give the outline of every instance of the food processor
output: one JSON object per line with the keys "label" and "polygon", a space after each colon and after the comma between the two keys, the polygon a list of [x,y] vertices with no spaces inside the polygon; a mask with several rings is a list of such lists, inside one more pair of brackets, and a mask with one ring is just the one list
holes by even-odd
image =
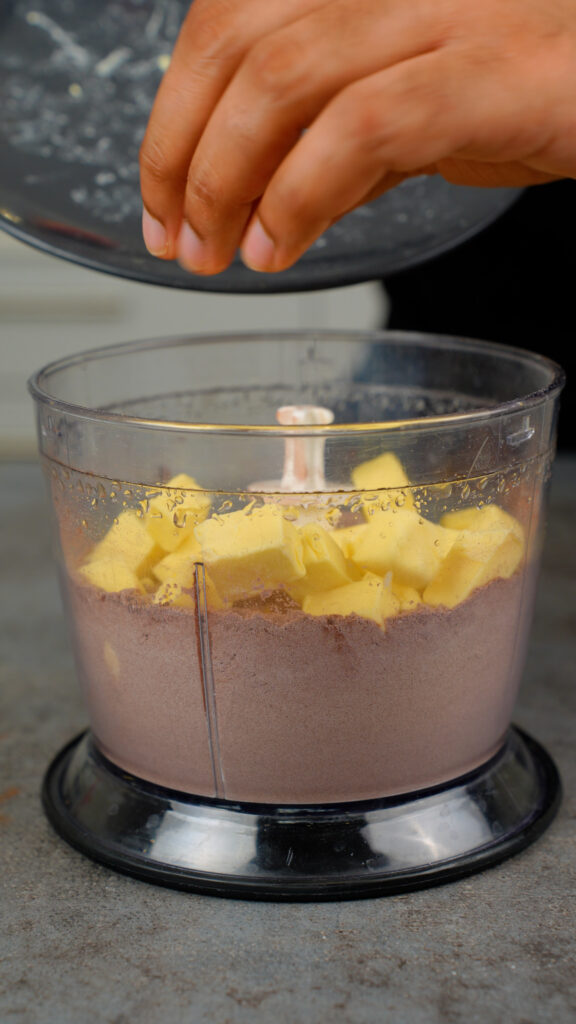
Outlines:
{"label": "food processor", "polygon": [[537,740],[510,724],[529,637],[562,372],[553,362],[529,352],[471,340],[387,332],[272,332],[260,334],[177,337],[103,348],[51,364],[31,378],[41,455],[50,492],[62,588],[90,728],[60,751],[46,773],[43,796],[47,817],[63,838],[92,859],[143,880],[216,895],[283,900],[316,900],[386,895],[448,881],[494,864],[530,845],[551,822],[560,800],[560,783],[553,761]]}
{"label": "food processor", "polygon": [[[103,349],[51,364],[32,378],[41,456],[49,486],[63,595],[90,727],[60,752],[46,773],[43,796],[47,816],[66,841],[97,861],[147,881],[218,895],[287,900],[350,898],[399,892],[449,880],[498,862],[532,842],[550,822],[558,805],[561,784],[551,759],[539,743],[510,724],[530,626],[562,373],[554,363],[529,353],[470,340],[381,332],[271,332],[264,335],[200,336],[153,340]],[[219,276],[197,276],[147,253],[141,240],[137,153],[150,109],[189,1],[63,5],[52,0],[18,0],[0,13],[0,82],[3,98],[0,228],[26,243],[90,268],[156,285],[247,294],[301,291],[376,280],[429,259],[472,236],[512,206],[521,190],[461,188],[431,175],[414,177],[331,227],[294,266],[278,274],[255,274],[237,259]]]}

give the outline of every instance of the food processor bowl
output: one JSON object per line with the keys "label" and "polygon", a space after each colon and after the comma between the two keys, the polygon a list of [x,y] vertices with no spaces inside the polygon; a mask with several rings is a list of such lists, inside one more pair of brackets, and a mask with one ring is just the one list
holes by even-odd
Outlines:
{"label": "food processor bowl", "polygon": [[267,334],[171,338],[110,347],[52,364],[33,377],[41,454],[50,490],[64,596],[90,728],[59,754],[47,772],[43,798],[49,818],[64,838],[95,859],[142,878],[186,889],[258,898],[327,899],[395,892],[448,880],[497,862],[531,843],[553,817],[561,789],[556,769],[542,746],[510,725],[524,661],[532,613],[562,371],[546,358],[508,347],[468,340],[386,332],[271,332]]}

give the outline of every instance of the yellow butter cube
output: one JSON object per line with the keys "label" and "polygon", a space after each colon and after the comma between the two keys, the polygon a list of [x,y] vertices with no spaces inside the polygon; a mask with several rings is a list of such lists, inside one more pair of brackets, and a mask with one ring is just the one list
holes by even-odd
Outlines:
{"label": "yellow butter cube", "polygon": [[410,482],[400,461],[392,452],[386,452],[373,459],[360,464],[352,471],[352,479],[355,489],[362,492],[370,492],[364,494],[363,514],[369,519],[372,515],[383,509],[393,505],[397,502],[401,503],[403,508],[412,508],[414,504],[413,496],[410,490]]}
{"label": "yellow butter cube", "polygon": [[358,574],[355,566],[349,563],[330,533],[317,524],[310,523],[300,528],[299,532],[303,545],[303,558],[306,574],[303,578],[290,586],[290,594],[300,602],[306,594],[330,589],[350,583]]}
{"label": "yellow butter cube", "polygon": [[[152,603],[162,605],[173,605],[179,607],[196,608],[195,587],[185,588],[176,583],[166,582],[159,587],[154,596]],[[204,575],[206,590],[206,603],[208,610],[222,610],[225,606],[214,585],[206,573]]]}
{"label": "yellow butter cube", "polygon": [[252,511],[244,509],[208,519],[196,527],[195,534],[201,546],[203,560],[215,586],[224,599],[233,600],[252,596],[290,584],[303,577],[306,571],[303,559],[303,542],[296,527],[285,519],[279,506],[270,504]]}
{"label": "yellow butter cube", "polygon": [[360,567],[383,576],[391,570],[397,583],[420,590],[434,578],[443,560],[457,537],[457,532],[432,523],[422,517],[413,509],[399,509],[394,511],[383,511],[376,514],[369,522],[365,531],[352,553],[352,558]]}
{"label": "yellow butter cube", "polygon": [[503,527],[483,531],[463,531],[459,536],[444,560],[436,576],[423,591],[423,599],[428,605],[452,607],[466,599],[476,589],[496,578],[509,578],[519,566],[523,555],[523,544],[513,531]]}
{"label": "yellow butter cube", "polygon": [[85,581],[109,593],[120,592],[126,590],[134,590],[144,593],[144,588],[138,577],[130,568],[118,561],[103,558],[98,560],[91,560],[79,569],[79,573]]}
{"label": "yellow butter cube", "polygon": [[362,523],[351,526],[335,529],[330,534],[333,539],[340,548],[346,558],[351,559],[356,546],[367,528],[367,524]]}
{"label": "yellow butter cube", "polygon": [[89,561],[99,562],[108,561],[121,564],[139,576],[147,576],[151,568],[163,553],[147,530],[142,516],[138,511],[131,509],[123,511],[101,541],[96,544],[89,557]]}
{"label": "yellow butter cube", "polygon": [[163,486],[168,489],[182,489],[186,490],[199,491],[200,489],[196,480],[188,474],[184,473],[179,473],[168,480]]}
{"label": "yellow butter cube", "polygon": [[480,531],[497,528],[505,528],[511,530],[520,541],[524,541],[524,531],[522,526],[516,518],[494,503],[479,508],[475,507],[469,507],[447,513],[440,520],[442,525],[450,529]]}
{"label": "yellow butter cube", "polygon": [[211,500],[208,494],[199,489],[195,479],[183,473],[172,478],[159,493],[148,500],[144,520],[149,534],[164,551],[175,551],[185,539],[192,534],[195,526],[206,518],[210,510]]}
{"label": "yellow butter cube", "polygon": [[383,579],[383,585],[381,597],[381,613],[383,620],[397,615],[402,609],[400,600],[390,583],[389,574]]}
{"label": "yellow butter cube", "polygon": [[412,611],[423,603],[420,593],[415,588],[401,584],[393,580],[391,586],[392,592],[399,602],[399,607],[401,611]]}
{"label": "yellow butter cube", "polygon": [[192,535],[185,539],[181,545],[174,551],[166,555],[156,563],[152,570],[154,577],[162,583],[169,583],[178,584],[183,587],[190,587],[194,585],[195,575],[194,563],[202,561],[202,550],[196,536]]}
{"label": "yellow butter cube", "polygon": [[[194,590],[196,583],[196,571],[195,564],[202,562],[202,550],[195,537],[191,536],[185,540],[177,550],[167,555],[157,563],[153,570],[153,575],[163,584],[158,590],[155,598],[155,603],[175,603],[181,606],[191,606],[186,599],[188,595],[184,595],[181,601],[169,601],[165,599],[171,593],[170,588],[178,588],[178,590]],[[204,570],[207,602],[210,608],[223,608],[224,604],[206,570]],[[161,592],[161,599],[156,599]]]}
{"label": "yellow butter cube", "polygon": [[391,591],[381,578],[371,573],[366,573],[361,580],[327,591],[310,594],[303,600],[303,612],[314,616],[335,615],[345,616],[354,614],[369,619],[381,625],[385,619],[398,611],[398,603]]}
{"label": "yellow butter cube", "polygon": [[410,487],[410,482],[400,461],[392,452],[385,452],[378,456],[362,463],[355,467],[352,472],[352,480],[356,489],[363,490],[378,489],[382,487],[401,488]]}
{"label": "yellow butter cube", "polygon": [[225,607],[225,603],[222,599],[213,581],[204,567],[204,577],[206,597],[206,601],[207,605],[210,610],[220,610]]}
{"label": "yellow butter cube", "polygon": [[162,606],[170,606],[191,608],[195,608],[195,601],[192,595],[184,590],[177,584],[167,582],[161,585],[156,592],[153,599],[154,604]]}

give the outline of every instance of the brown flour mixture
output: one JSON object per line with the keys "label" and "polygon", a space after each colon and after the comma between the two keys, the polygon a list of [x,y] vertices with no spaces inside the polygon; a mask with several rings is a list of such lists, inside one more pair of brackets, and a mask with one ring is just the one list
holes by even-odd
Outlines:
{"label": "brown flour mixture", "polygon": [[429,787],[470,771],[495,753],[509,724],[523,659],[533,589],[531,576],[517,575],[510,579],[493,581],[452,610],[417,610],[387,621],[385,629],[357,616],[312,617],[297,611],[278,616],[247,609],[210,612],[210,641],[213,667],[215,720],[212,726],[212,759],[194,612],[179,608],[154,606],[132,598],[130,594],[105,594],[88,586],[68,585],[78,659],[92,726],[99,748],[116,764],[138,776],[169,788],[232,800],[300,804],[368,799]]}

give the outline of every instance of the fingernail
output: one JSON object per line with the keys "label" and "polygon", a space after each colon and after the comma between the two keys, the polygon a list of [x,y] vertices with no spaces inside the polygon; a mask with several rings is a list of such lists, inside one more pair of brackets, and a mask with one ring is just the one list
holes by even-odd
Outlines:
{"label": "fingernail", "polygon": [[206,261],[207,250],[205,245],[188,223],[184,221],[178,238],[177,247],[177,255],[178,261],[190,269],[201,269]]}
{"label": "fingernail", "polygon": [[247,232],[243,242],[241,251],[243,262],[250,268],[257,271],[265,271],[271,269],[274,260],[275,246],[273,241],[264,229],[259,219],[257,217],[252,223]]}
{"label": "fingernail", "polygon": [[160,222],[151,216],[145,208],[142,215],[142,228],[143,236],[146,247],[151,254],[157,256],[161,256],[167,253],[168,249],[168,239],[166,230]]}

